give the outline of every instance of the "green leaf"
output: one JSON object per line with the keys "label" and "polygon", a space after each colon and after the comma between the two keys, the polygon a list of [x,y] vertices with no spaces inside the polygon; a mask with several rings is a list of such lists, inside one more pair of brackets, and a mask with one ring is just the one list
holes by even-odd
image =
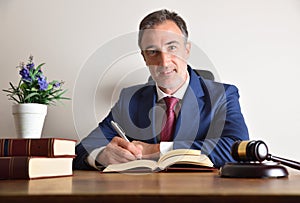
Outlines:
{"label": "green leaf", "polygon": [[13,90],[17,90],[18,87],[15,87],[11,82],[9,83],[11,87]]}
{"label": "green leaf", "polygon": [[53,87],[53,86],[50,82],[48,85],[47,91],[52,89]]}
{"label": "green leaf", "polygon": [[25,99],[25,101],[37,95],[40,95],[36,92],[32,92],[34,93],[31,93],[25,97],[24,101]]}
{"label": "green leaf", "polygon": [[37,66],[37,67],[33,73],[34,78],[38,72],[45,63],[41,63],[41,64]]}

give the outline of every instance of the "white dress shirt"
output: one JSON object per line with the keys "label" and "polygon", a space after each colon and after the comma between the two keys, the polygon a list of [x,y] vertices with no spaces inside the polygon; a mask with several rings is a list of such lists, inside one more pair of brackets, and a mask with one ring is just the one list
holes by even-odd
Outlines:
{"label": "white dress shirt", "polygon": [[[177,118],[179,112],[181,107],[183,97],[188,87],[190,79],[188,72],[187,74],[187,78],[183,85],[173,94],[171,95],[164,93],[156,84],[157,98],[158,105],[164,109],[166,109],[166,105],[163,99],[165,97],[171,97],[171,96],[176,98],[180,100],[179,101],[174,110],[175,110],[176,118]],[[164,142],[160,142],[160,153],[163,154],[173,149],[173,142],[168,142],[162,141]]]}

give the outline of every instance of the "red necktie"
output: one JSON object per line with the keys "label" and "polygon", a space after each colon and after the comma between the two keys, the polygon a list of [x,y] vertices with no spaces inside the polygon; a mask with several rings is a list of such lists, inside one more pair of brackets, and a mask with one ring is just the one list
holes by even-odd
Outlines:
{"label": "red necktie", "polygon": [[165,97],[164,99],[166,104],[167,110],[166,108],[166,113],[162,128],[163,128],[161,134],[161,141],[170,141],[173,139],[173,135],[175,130],[176,122],[176,117],[174,109],[175,106],[179,100],[177,98],[173,97]]}

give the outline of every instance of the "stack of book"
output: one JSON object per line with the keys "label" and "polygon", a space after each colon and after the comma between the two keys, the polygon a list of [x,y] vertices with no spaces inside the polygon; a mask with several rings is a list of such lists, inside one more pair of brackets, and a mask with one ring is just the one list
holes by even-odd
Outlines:
{"label": "stack of book", "polygon": [[72,165],[73,159],[75,156],[75,150],[76,140],[56,138],[27,139],[11,139],[5,138],[0,140],[0,179],[30,179],[54,177],[67,176],[73,175]]}

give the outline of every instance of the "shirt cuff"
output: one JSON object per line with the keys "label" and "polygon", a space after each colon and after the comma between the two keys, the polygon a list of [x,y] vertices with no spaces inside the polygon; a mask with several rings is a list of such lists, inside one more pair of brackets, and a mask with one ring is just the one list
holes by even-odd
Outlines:
{"label": "shirt cuff", "polygon": [[171,150],[173,150],[173,142],[160,142],[160,152],[162,155],[166,153]]}
{"label": "shirt cuff", "polygon": [[88,164],[93,167],[97,169],[100,167],[97,167],[95,162],[96,160],[96,158],[100,152],[101,153],[105,148],[105,145],[104,147],[98,148],[94,150],[88,155],[87,160]]}

